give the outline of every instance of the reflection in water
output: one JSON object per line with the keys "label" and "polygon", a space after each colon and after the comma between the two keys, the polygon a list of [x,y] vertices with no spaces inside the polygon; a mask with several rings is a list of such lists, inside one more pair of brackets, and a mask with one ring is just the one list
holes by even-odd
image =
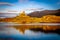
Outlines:
{"label": "reflection in water", "polygon": [[27,30],[39,31],[52,32],[50,31],[55,32],[59,32],[60,28],[60,26],[54,26],[42,25],[34,25],[36,26],[32,25],[23,25],[19,26],[12,26],[18,30],[20,30],[20,32],[24,33],[26,29]]}
{"label": "reflection in water", "polygon": [[[60,40],[60,35],[59,35],[56,33],[47,33],[41,32],[41,30],[37,32],[36,32],[33,30],[30,29],[35,29],[36,31],[36,28],[45,29],[43,30],[48,30],[49,32],[49,30],[53,30],[60,29],[60,27],[58,26],[51,26],[47,27],[49,26],[30,26],[26,25],[23,25],[19,26],[4,26],[0,27],[0,36],[1,34],[0,38],[2,36],[6,36],[4,37],[9,36],[20,39],[24,40],[23,39],[38,40],[41,40],[39,39],[43,40],[47,39],[46,40],[50,39],[51,40]],[[48,28],[50,27],[51,28],[50,29]],[[22,33],[22,34],[21,35],[21,33]]]}
{"label": "reflection in water", "polygon": [[10,35],[14,35],[19,33],[19,31],[14,28],[6,26],[2,27],[0,27],[0,34]]}

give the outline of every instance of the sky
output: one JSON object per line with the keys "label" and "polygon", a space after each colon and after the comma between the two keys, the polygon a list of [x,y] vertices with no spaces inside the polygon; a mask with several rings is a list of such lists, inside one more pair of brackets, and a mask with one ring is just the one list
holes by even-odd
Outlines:
{"label": "sky", "polygon": [[53,10],[60,9],[60,0],[0,0],[0,12],[2,12],[7,13],[5,12],[17,13],[22,11],[26,11],[26,13],[27,13],[38,10]]}

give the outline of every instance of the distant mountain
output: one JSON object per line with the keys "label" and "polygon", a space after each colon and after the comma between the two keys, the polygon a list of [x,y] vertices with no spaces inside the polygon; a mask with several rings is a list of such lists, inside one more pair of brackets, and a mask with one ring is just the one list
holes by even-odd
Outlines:
{"label": "distant mountain", "polygon": [[28,16],[33,17],[41,17],[47,15],[53,15],[60,16],[60,9],[56,10],[49,10],[37,11],[33,12],[28,14]]}

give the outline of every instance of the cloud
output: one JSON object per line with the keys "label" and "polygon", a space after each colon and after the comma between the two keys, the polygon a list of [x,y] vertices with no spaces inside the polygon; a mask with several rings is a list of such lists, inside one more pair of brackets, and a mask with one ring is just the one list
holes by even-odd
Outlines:
{"label": "cloud", "polygon": [[8,10],[8,12],[17,12],[19,11],[13,10]]}
{"label": "cloud", "polygon": [[0,2],[0,5],[4,5],[13,6],[13,4],[6,2]]}
{"label": "cloud", "polygon": [[28,0],[18,0],[18,2],[22,3],[30,1]]}
{"label": "cloud", "polygon": [[57,5],[60,5],[60,0],[57,2]]}
{"label": "cloud", "polygon": [[43,10],[45,8],[31,8],[29,9],[30,8],[24,10],[31,10],[29,11],[34,10]]}

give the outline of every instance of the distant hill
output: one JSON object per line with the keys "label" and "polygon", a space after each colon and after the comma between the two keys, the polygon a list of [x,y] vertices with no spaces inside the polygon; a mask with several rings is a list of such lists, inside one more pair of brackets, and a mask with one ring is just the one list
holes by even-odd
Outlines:
{"label": "distant hill", "polygon": [[28,14],[28,16],[33,17],[41,17],[47,15],[53,15],[60,16],[60,9],[56,10],[49,10],[37,11],[33,12]]}

